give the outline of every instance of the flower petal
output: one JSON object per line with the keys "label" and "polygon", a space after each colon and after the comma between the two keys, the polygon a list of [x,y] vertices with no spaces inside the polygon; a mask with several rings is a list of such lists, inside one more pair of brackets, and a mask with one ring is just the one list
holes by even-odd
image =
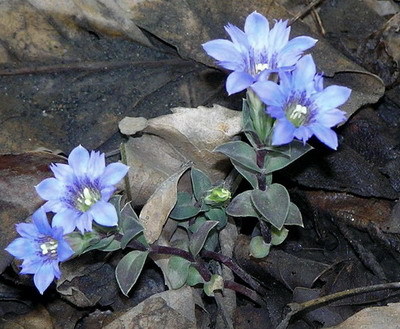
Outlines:
{"label": "flower petal", "polygon": [[54,174],[55,177],[63,183],[67,184],[71,184],[73,181],[74,177],[74,173],[72,167],[66,164],[58,163],[54,164],[50,164],[50,168]]}
{"label": "flower petal", "polygon": [[336,150],[338,145],[338,141],[336,133],[331,129],[323,126],[322,125],[314,124],[316,125],[311,125],[310,128],[318,139],[329,147],[335,150]]}
{"label": "flower petal", "polygon": [[76,227],[76,223],[80,215],[81,214],[77,211],[73,209],[67,209],[63,211],[55,214],[52,220],[52,227],[59,227],[63,229],[65,235],[66,234],[72,232],[75,228]]}
{"label": "flower petal", "polygon": [[47,216],[43,208],[44,207],[41,207],[33,213],[32,218],[33,221],[38,230],[41,234],[48,235],[52,236],[52,230],[50,224],[49,224]]}
{"label": "flower petal", "polygon": [[337,125],[338,124],[343,122],[346,121],[346,112],[342,111],[338,109],[333,109],[331,110],[325,111],[321,111],[317,114],[316,119],[317,122],[326,127],[330,128]]}
{"label": "flower petal", "polygon": [[104,187],[116,184],[126,175],[129,169],[129,167],[121,163],[111,163],[105,168],[104,172],[100,178],[100,185]]}
{"label": "flower petal", "polygon": [[34,283],[37,288],[41,294],[47,289],[54,279],[54,269],[51,263],[44,263],[37,271],[34,276]]}
{"label": "flower petal", "polygon": [[58,245],[57,250],[58,260],[62,262],[66,260],[71,257],[74,253],[74,252],[68,243],[63,239],[58,241]]}
{"label": "flower petal", "polygon": [[116,189],[112,186],[107,186],[109,187],[104,188],[100,191],[101,195],[101,200],[107,202],[108,202],[111,196],[112,196]]}
{"label": "flower petal", "polygon": [[242,91],[247,88],[254,82],[254,78],[249,74],[245,72],[243,72],[235,71],[230,74],[227,79],[226,84],[226,88],[229,95]]}
{"label": "flower petal", "polygon": [[324,89],[323,91],[316,94],[311,97],[314,101],[314,102],[318,107],[322,111],[336,108],[346,102],[349,97],[351,93],[351,89],[341,86],[333,85]]}
{"label": "flower petal", "polygon": [[[273,53],[279,53],[283,49],[288,42],[290,31],[290,27],[287,27],[288,21],[286,20],[284,21],[280,20],[275,23],[274,27],[270,30],[269,35],[269,42],[270,52]],[[281,66],[287,66],[285,65],[278,65]],[[293,64],[288,64],[291,65]]]}
{"label": "flower petal", "polygon": [[315,85],[314,78],[316,74],[316,69],[314,61],[311,55],[306,55],[300,59],[297,63],[296,67],[292,74],[293,88],[297,90],[307,90],[311,89],[313,92]]}
{"label": "flower petal", "polygon": [[95,221],[99,224],[105,226],[116,226],[118,223],[118,216],[116,210],[113,205],[107,202],[98,201],[98,202],[91,207],[89,211],[93,216],[94,221]]}
{"label": "flower petal", "polygon": [[246,19],[244,29],[250,44],[253,48],[260,49],[264,48],[268,45],[269,23],[267,19],[262,15],[256,12],[252,12]]}
{"label": "flower petal", "polygon": [[277,84],[271,81],[261,81],[254,83],[251,87],[251,88],[266,105],[281,106],[283,106],[285,100],[280,88]]}
{"label": "flower petal", "polygon": [[42,206],[46,212],[51,212],[49,211],[56,213],[67,209],[67,204],[63,201],[60,199],[56,199],[54,200],[50,200],[48,201]]}
{"label": "flower petal", "polygon": [[80,231],[83,235],[85,231],[92,231],[92,226],[93,216],[89,211],[86,212],[81,214],[77,220],[76,222],[76,226],[79,231]]}
{"label": "flower petal", "polygon": [[53,177],[44,180],[38,184],[35,188],[40,197],[45,200],[51,200],[60,198],[64,193],[65,189],[65,185],[59,180]]}
{"label": "flower petal", "polygon": [[89,160],[89,153],[83,146],[79,145],[72,150],[68,158],[68,162],[74,171],[74,172],[77,176],[81,176],[87,173]]}
{"label": "flower petal", "polygon": [[219,61],[221,66],[229,70],[240,70],[244,69],[245,65],[243,58],[240,52],[236,49],[234,45],[231,41],[221,39],[217,39],[205,43],[202,45],[204,50],[206,51],[208,55]]}
{"label": "flower petal", "polygon": [[22,259],[30,256],[34,254],[35,252],[35,245],[33,241],[25,238],[17,238],[8,245],[5,249],[8,252],[15,257],[19,259]]}
{"label": "flower petal", "polygon": [[289,143],[293,140],[294,136],[295,128],[296,127],[292,124],[286,119],[282,119],[275,122],[272,141],[272,145],[281,145]]}
{"label": "flower petal", "polygon": [[247,55],[249,52],[250,45],[249,45],[246,34],[240,29],[232,24],[228,24],[225,28],[226,32],[228,33],[232,40],[234,47],[243,55]]}
{"label": "flower petal", "polygon": [[105,154],[100,152],[92,151],[90,155],[88,166],[88,174],[89,172],[91,179],[95,179],[101,175],[104,172],[105,168]]}
{"label": "flower petal", "polygon": [[32,223],[18,223],[20,224],[16,224],[16,229],[17,231],[22,237],[30,239],[34,239],[38,237],[39,236],[39,232],[36,226]]}
{"label": "flower petal", "polygon": [[318,40],[305,36],[301,36],[294,38],[287,43],[278,54],[278,58],[277,59],[279,66],[288,66],[293,65],[297,62],[304,51],[314,46]]}
{"label": "flower petal", "polygon": [[39,257],[34,257],[36,258],[27,259],[26,258],[22,264],[22,268],[20,272],[20,274],[35,274],[42,265],[43,263],[43,258]]}

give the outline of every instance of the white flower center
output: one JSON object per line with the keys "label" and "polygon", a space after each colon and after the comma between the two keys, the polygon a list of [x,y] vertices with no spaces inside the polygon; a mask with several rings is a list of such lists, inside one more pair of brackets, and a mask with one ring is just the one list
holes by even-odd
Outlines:
{"label": "white flower center", "polygon": [[82,192],[78,194],[76,201],[76,207],[80,210],[84,212],[88,210],[94,204],[98,201],[100,200],[100,193],[96,190],[90,189],[87,187],[85,187]]}
{"label": "white flower center", "polygon": [[40,246],[41,252],[42,250],[42,255],[47,255],[49,252],[50,254],[51,255],[55,255],[57,254],[57,250],[58,244],[56,240],[50,239],[46,242],[41,244]]}
{"label": "white flower center", "polygon": [[269,64],[265,63],[259,63],[255,65],[255,69],[256,73],[257,74],[265,70],[270,68]]}
{"label": "white flower center", "polygon": [[298,127],[305,123],[308,113],[308,108],[305,106],[298,104],[293,105],[289,106],[287,110],[287,116],[290,121],[297,127]]}

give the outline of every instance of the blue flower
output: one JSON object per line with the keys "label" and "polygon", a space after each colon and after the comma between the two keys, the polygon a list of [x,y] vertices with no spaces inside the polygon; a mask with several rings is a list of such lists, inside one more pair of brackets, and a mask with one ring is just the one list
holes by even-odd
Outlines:
{"label": "blue flower", "polygon": [[117,225],[118,217],[116,210],[112,204],[108,202],[115,190],[114,185],[124,177],[128,171],[129,167],[121,163],[112,163],[105,167],[105,158],[103,153],[92,151],[90,154],[83,146],[79,146],[72,150],[68,158],[68,164],[52,164],[50,167],[56,177],[46,179],[36,186],[36,191],[44,200],[48,200],[43,206],[46,211],[51,211],[56,213],[52,221],[52,225],[62,227],[65,233],[71,233],[76,227],[82,232],[92,230],[92,220],[103,226],[113,226]]}
{"label": "blue flower", "polygon": [[16,229],[21,237],[16,239],[8,245],[5,250],[18,259],[23,259],[21,274],[34,274],[34,284],[42,295],[43,293],[55,278],[60,278],[61,274],[58,263],[66,260],[72,256],[74,252],[63,237],[63,229],[59,227],[50,227],[46,214],[42,206],[32,215],[33,223],[21,223],[16,225]]}
{"label": "blue flower", "polygon": [[244,28],[244,32],[234,25],[228,24],[225,28],[232,41],[220,39],[213,40],[205,43],[202,45],[205,51],[212,57],[216,59],[219,65],[226,69],[234,71],[227,77],[226,88],[229,94],[237,93],[251,86],[255,81],[262,80],[266,80],[270,72],[276,72],[280,69],[289,70],[299,59],[304,51],[314,46],[317,40],[306,36],[299,36],[289,41],[290,27],[287,26],[288,21],[276,21],[274,27],[270,30],[268,21],[264,16],[256,12],[254,12],[247,17]]}
{"label": "blue flower", "polygon": [[311,55],[307,55],[298,61],[295,69],[290,72],[279,72],[280,83],[279,85],[271,81],[261,81],[254,84],[252,88],[258,96],[267,106],[267,113],[276,119],[272,140],[272,145],[280,145],[289,143],[295,138],[301,140],[305,143],[310,137],[314,135],[321,141],[331,148],[336,149],[338,145],[337,134],[330,128],[346,120],[345,112],[336,108],[346,102],[350,95],[351,91],[349,88],[335,85],[330,86],[324,89],[322,76],[316,73],[316,68]]}

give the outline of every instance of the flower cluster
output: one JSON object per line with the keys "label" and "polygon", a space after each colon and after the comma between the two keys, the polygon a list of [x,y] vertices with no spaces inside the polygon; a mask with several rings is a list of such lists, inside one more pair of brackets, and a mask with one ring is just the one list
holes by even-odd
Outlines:
{"label": "flower cluster", "polygon": [[[17,224],[16,230],[22,236],[10,243],[6,250],[18,259],[23,259],[21,274],[34,274],[34,282],[40,293],[43,293],[53,280],[60,277],[58,263],[66,260],[73,255],[73,251],[65,240],[64,235],[74,231],[76,227],[82,234],[86,231],[92,231],[92,221],[104,226],[116,226],[118,222],[118,216],[116,210],[112,204],[108,202],[115,190],[115,186],[126,174],[129,168],[121,163],[113,163],[106,166],[104,154],[94,151],[90,153],[81,145],[72,150],[68,158],[68,164],[57,163],[50,166],[55,177],[45,179],[35,187],[37,192],[47,202],[32,215],[33,223],[25,223]],[[48,221],[46,212],[54,212],[51,227]]]}
{"label": "flower cluster", "polygon": [[[271,30],[268,21],[262,14],[254,12],[247,17],[245,24],[244,32],[235,26],[229,24],[224,28],[233,41],[218,39],[202,44],[205,51],[212,57],[216,59],[219,65],[226,69],[234,71],[227,78],[226,87],[229,94],[251,88],[266,106],[266,113],[276,120],[274,126],[272,140],[272,145],[281,145],[289,143],[295,138],[302,140],[304,143],[313,135],[332,149],[336,149],[338,144],[336,133],[330,128],[346,120],[345,113],[337,108],[349,98],[351,92],[349,88],[338,86],[331,86],[324,89],[322,75],[316,73],[315,65],[311,55],[302,56],[305,51],[315,45],[317,40],[306,36],[299,36],[289,41],[290,28],[287,21],[277,21]],[[277,75],[279,82],[269,80],[276,80]]]}

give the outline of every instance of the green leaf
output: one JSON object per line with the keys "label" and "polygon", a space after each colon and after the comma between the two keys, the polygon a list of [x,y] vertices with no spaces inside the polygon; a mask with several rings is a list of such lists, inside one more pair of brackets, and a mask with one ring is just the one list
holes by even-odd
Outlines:
{"label": "green leaf", "polygon": [[268,187],[266,191],[256,190],[251,191],[251,200],[258,212],[262,215],[262,219],[270,223],[278,229],[280,230],[283,226],[287,217],[289,211],[290,199],[289,195],[285,187],[279,184],[273,184]]}
{"label": "green leaf", "polygon": [[136,282],[142,270],[144,265],[147,258],[148,252],[135,250],[130,252],[121,259],[116,268],[115,273],[117,282],[123,294],[127,296],[129,292],[133,286]]}
{"label": "green leaf", "polygon": [[202,200],[206,192],[212,188],[212,184],[210,179],[209,179],[207,175],[198,169],[192,167],[191,172],[191,177],[193,189],[193,192],[196,199],[198,201]]}
{"label": "green leaf", "polygon": [[262,258],[266,257],[269,253],[271,245],[264,242],[263,238],[260,236],[256,236],[251,239],[250,246],[250,255],[256,258]]}
{"label": "green leaf", "polygon": [[113,195],[109,200],[110,203],[114,206],[116,210],[118,215],[120,214],[121,203],[122,199],[122,195]]}
{"label": "green leaf", "polygon": [[178,289],[184,285],[188,277],[189,273],[189,268],[191,264],[189,261],[181,257],[173,255],[169,258],[166,275],[171,285],[172,289]]}
{"label": "green leaf", "polygon": [[287,146],[285,146],[289,148],[289,151],[287,155],[283,154],[275,153],[269,153],[266,159],[264,167],[266,173],[268,174],[281,169],[287,166],[312,149],[312,148],[309,144],[304,145],[301,141],[293,140],[293,142]]}
{"label": "green leaf", "polygon": [[188,276],[186,282],[186,284],[190,286],[194,286],[198,284],[202,284],[205,282],[201,275],[200,274],[194,266],[190,266],[188,272]]}
{"label": "green leaf", "polygon": [[256,174],[256,172],[248,169],[243,166],[238,162],[234,160],[231,159],[231,161],[236,170],[250,183],[253,188],[258,188],[258,182]]}
{"label": "green leaf", "polygon": [[100,237],[95,231],[87,232],[83,235],[79,232],[74,231],[64,236],[65,239],[73,250],[76,256],[85,253],[90,246],[94,245],[100,241]]}
{"label": "green leaf", "polygon": [[219,290],[223,290],[224,286],[224,284],[223,277],[217,274],[213,274],[211,277],[210,281],[206,282],[204,285],[203,289],[206,294],[206,295],[211,297],[214,296],[214,291]]}
{"label": "green leaf", "polygon": [[237,162],[244,167],[252,170],[257,172],[261,172],[261,169],[257,165],[256,157],[256,153],[252,147],[246,143],[241,141],[233,141],[221,145],[214,149],[214,152],[218,152],[223,154],[233,160]]}
{"label": "green leaf", "polygon": [[93,250],[98,250],[107,251],[106,249],[114,240],[114,235],[107,237],[102,239],[96,243],[91,245],[83,251],[86,252]]}
{"label": "green leaf", "polygon": [[185,192],[178,192],[177,197],[177,202],[175,206],[171,212],[169,216],[170,217],[176,220],[183,220],[188,219],[195,216],[200,212],[200,208],[194,206],[194,202],[191,195],[189,193]]}
{"label": "green leaf", "polygon": [[120,241],[118,241],[114,239],[105,247],[101,249],[100,250],[104,252],[108,252],[115,251],[121,249],[121,245]]}
{"label": "green leaf", "polygon": [[140,223],[138,217],[132,207],[130,203],[127,203],[123,208],[120,213],[120,227],[122,231],[123,236],[121,239],[121,248],[124,249],[131,240],[140,233],[143,232],[144,228]]}
{"label": "green leaf", "polygon": [[225,227],[227,222],[227,217],[226,210],[223,208],[213,208],[206,212],[205,211],[205,215],[209,220],[218,222],[217,229],[219,229],[219,230]]}
{"label": "green leaf", "polygon": [[274,245],[278,245],[282,243],[286,238],[288,234],[289,231],[285,228],[280,229],[282,230],[278,230],[274,227],[271,227],[271,244]]}
{"label": "green leaf", "polygon": [[226,213],[231,216],[236,217],[252,217],[259,218],[260,216],[258,212],[256,210],[251,200],[252,189],[248,191],[246,191],[239,194],[231,201],[229,205],[226,209]]}
{"label": "green leaf", "polygon": [[207,221],[201,225],[195,233],[191,236],[189,244],[189,249],[193,256],[195,256],[200,252],[203,247],[208,235],[209,235],[210,231],[218,224],[218,221]]}
{"label": "green leaf", "polygon": [[300,211],[296,205],[294,203],[290,202],[289,211],[287,217],[285,221],[285,225],[294,225],[304,227],[303,225],[302,216]]}

